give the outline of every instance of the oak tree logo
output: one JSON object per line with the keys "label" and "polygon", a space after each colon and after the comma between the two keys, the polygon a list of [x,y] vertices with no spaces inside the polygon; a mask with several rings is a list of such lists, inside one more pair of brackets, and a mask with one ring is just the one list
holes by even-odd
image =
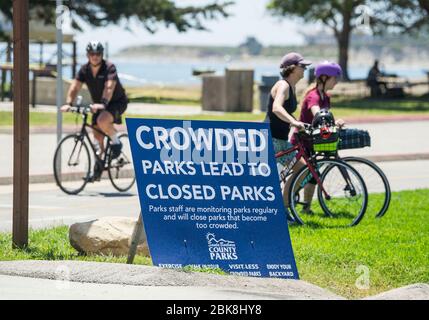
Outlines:
{"label": "oak tree logo", "polygon": [[237,260],[238,258],[236,251],[236,246],[234,241],[222,239],[217,240],[215,234],[211,233],[207,233],[206,238],[208,242],[208,248],[211,260]]}

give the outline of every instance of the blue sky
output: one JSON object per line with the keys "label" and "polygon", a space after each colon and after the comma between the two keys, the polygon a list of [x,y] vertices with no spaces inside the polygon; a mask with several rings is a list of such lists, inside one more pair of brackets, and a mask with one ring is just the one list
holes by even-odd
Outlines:
{"label": "blue sky", "polygon": [[[301,44],[303,40],[302,36],[297,32],[300,27],[304,31],[308,32],[315,26],[307,25],[302,28],[302,23],[289,19],[284,18],[280,20],[269,15],[265,9],[268,0],[235,0],[236,4],[230,7],[229,12],[233,15],[227,19],[222,19],[209,22],[205,24],[211,31],[210,32],[192,31],[185,33],[178,33],[174,27],[168,29],[161,25],[155,34],[151,34],[142,27],[136,22],[131,23],[132,33],[127,31],[120,27],[114,26],[98,29],[86,28],[85,32],[76,34],[79,46],[81,46],[93,39],[98,39],[104,42],[108,41],[112,54],[122,48],[132,45],[155,44],[173,44],[182,45],[189,44],[212,45],[237,45],[243,42],[246,37],[250,35],[254,36],[265,45],[270,45]],[[207,0],[175,0],[180,6],[190,4],[201,4],[211,2]]]}

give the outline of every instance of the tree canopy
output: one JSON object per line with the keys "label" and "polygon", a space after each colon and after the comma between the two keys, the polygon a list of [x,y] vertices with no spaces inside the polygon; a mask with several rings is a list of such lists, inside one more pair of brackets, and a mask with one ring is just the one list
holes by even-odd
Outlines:
{"label": "tree canopy", "polygon": [[[228,17],[227,8],[235,2],[229,1],[225,1],[221,2],[213,0],[213,3],[201,6],[177,6],[175,2],[170,0],[70,0],[64,0],[63,3],[70,10],[72,22],[72,27],[77,30],[81,30],[84,22],[96,27],[102,27],[112,23],[118,24],[125,20],[129,20],[134,18],[141,22],[144,28],[151,32],[155,32],[158,25],[163,23],[168,27],[173,26],[180,32],[184,32],[190,29],[207,30],[202,21]],[[44,0],[30,0],[30,7],[31,17],[49,23],[54,23],[56,18],[56,2]],[[0,3],[0,11],[7,19],[12,20],[12,0],[2,0]],[[5,34],[0,29],[0,38],[5,38]]]}
{"label": "tree canopy", "polygon": [[382,33],[388,31],[409,33],[409,32],[420,29],[429,25],[429,0],[328,0],[308,0],[304,1],[300,0],[270,0],[267,6],[268,11],[274,16],[281,17],[297,17],[306,22],[320,22],[332,30],[338,42],[339,54],[339,62],[344,70],[344,78],[348,79],[347,67],[348,65],[348,51],[351,32],[365,23],[375,33]]}

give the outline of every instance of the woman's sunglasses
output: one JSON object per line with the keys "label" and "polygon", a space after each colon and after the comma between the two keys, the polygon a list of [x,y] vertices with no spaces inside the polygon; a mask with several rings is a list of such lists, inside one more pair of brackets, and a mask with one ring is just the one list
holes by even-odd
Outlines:
{"label": "woman's sunglasses", "polygon": [[307,65],[299,64],[297,65],[305,70],[307,70],[308,65],[307,67]]}

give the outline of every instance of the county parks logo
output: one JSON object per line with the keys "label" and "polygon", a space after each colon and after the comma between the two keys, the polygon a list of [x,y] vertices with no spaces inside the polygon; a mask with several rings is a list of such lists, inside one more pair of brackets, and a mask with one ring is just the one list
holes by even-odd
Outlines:
{"label": "county parks logo", "polygon": [[236,251],[236,246],[234,241],[232,241],[221,239],[217,240],[214,233],[207,233],[206,237],[208,242],[208,248],[211,260],[237,260],[238,258]]}

